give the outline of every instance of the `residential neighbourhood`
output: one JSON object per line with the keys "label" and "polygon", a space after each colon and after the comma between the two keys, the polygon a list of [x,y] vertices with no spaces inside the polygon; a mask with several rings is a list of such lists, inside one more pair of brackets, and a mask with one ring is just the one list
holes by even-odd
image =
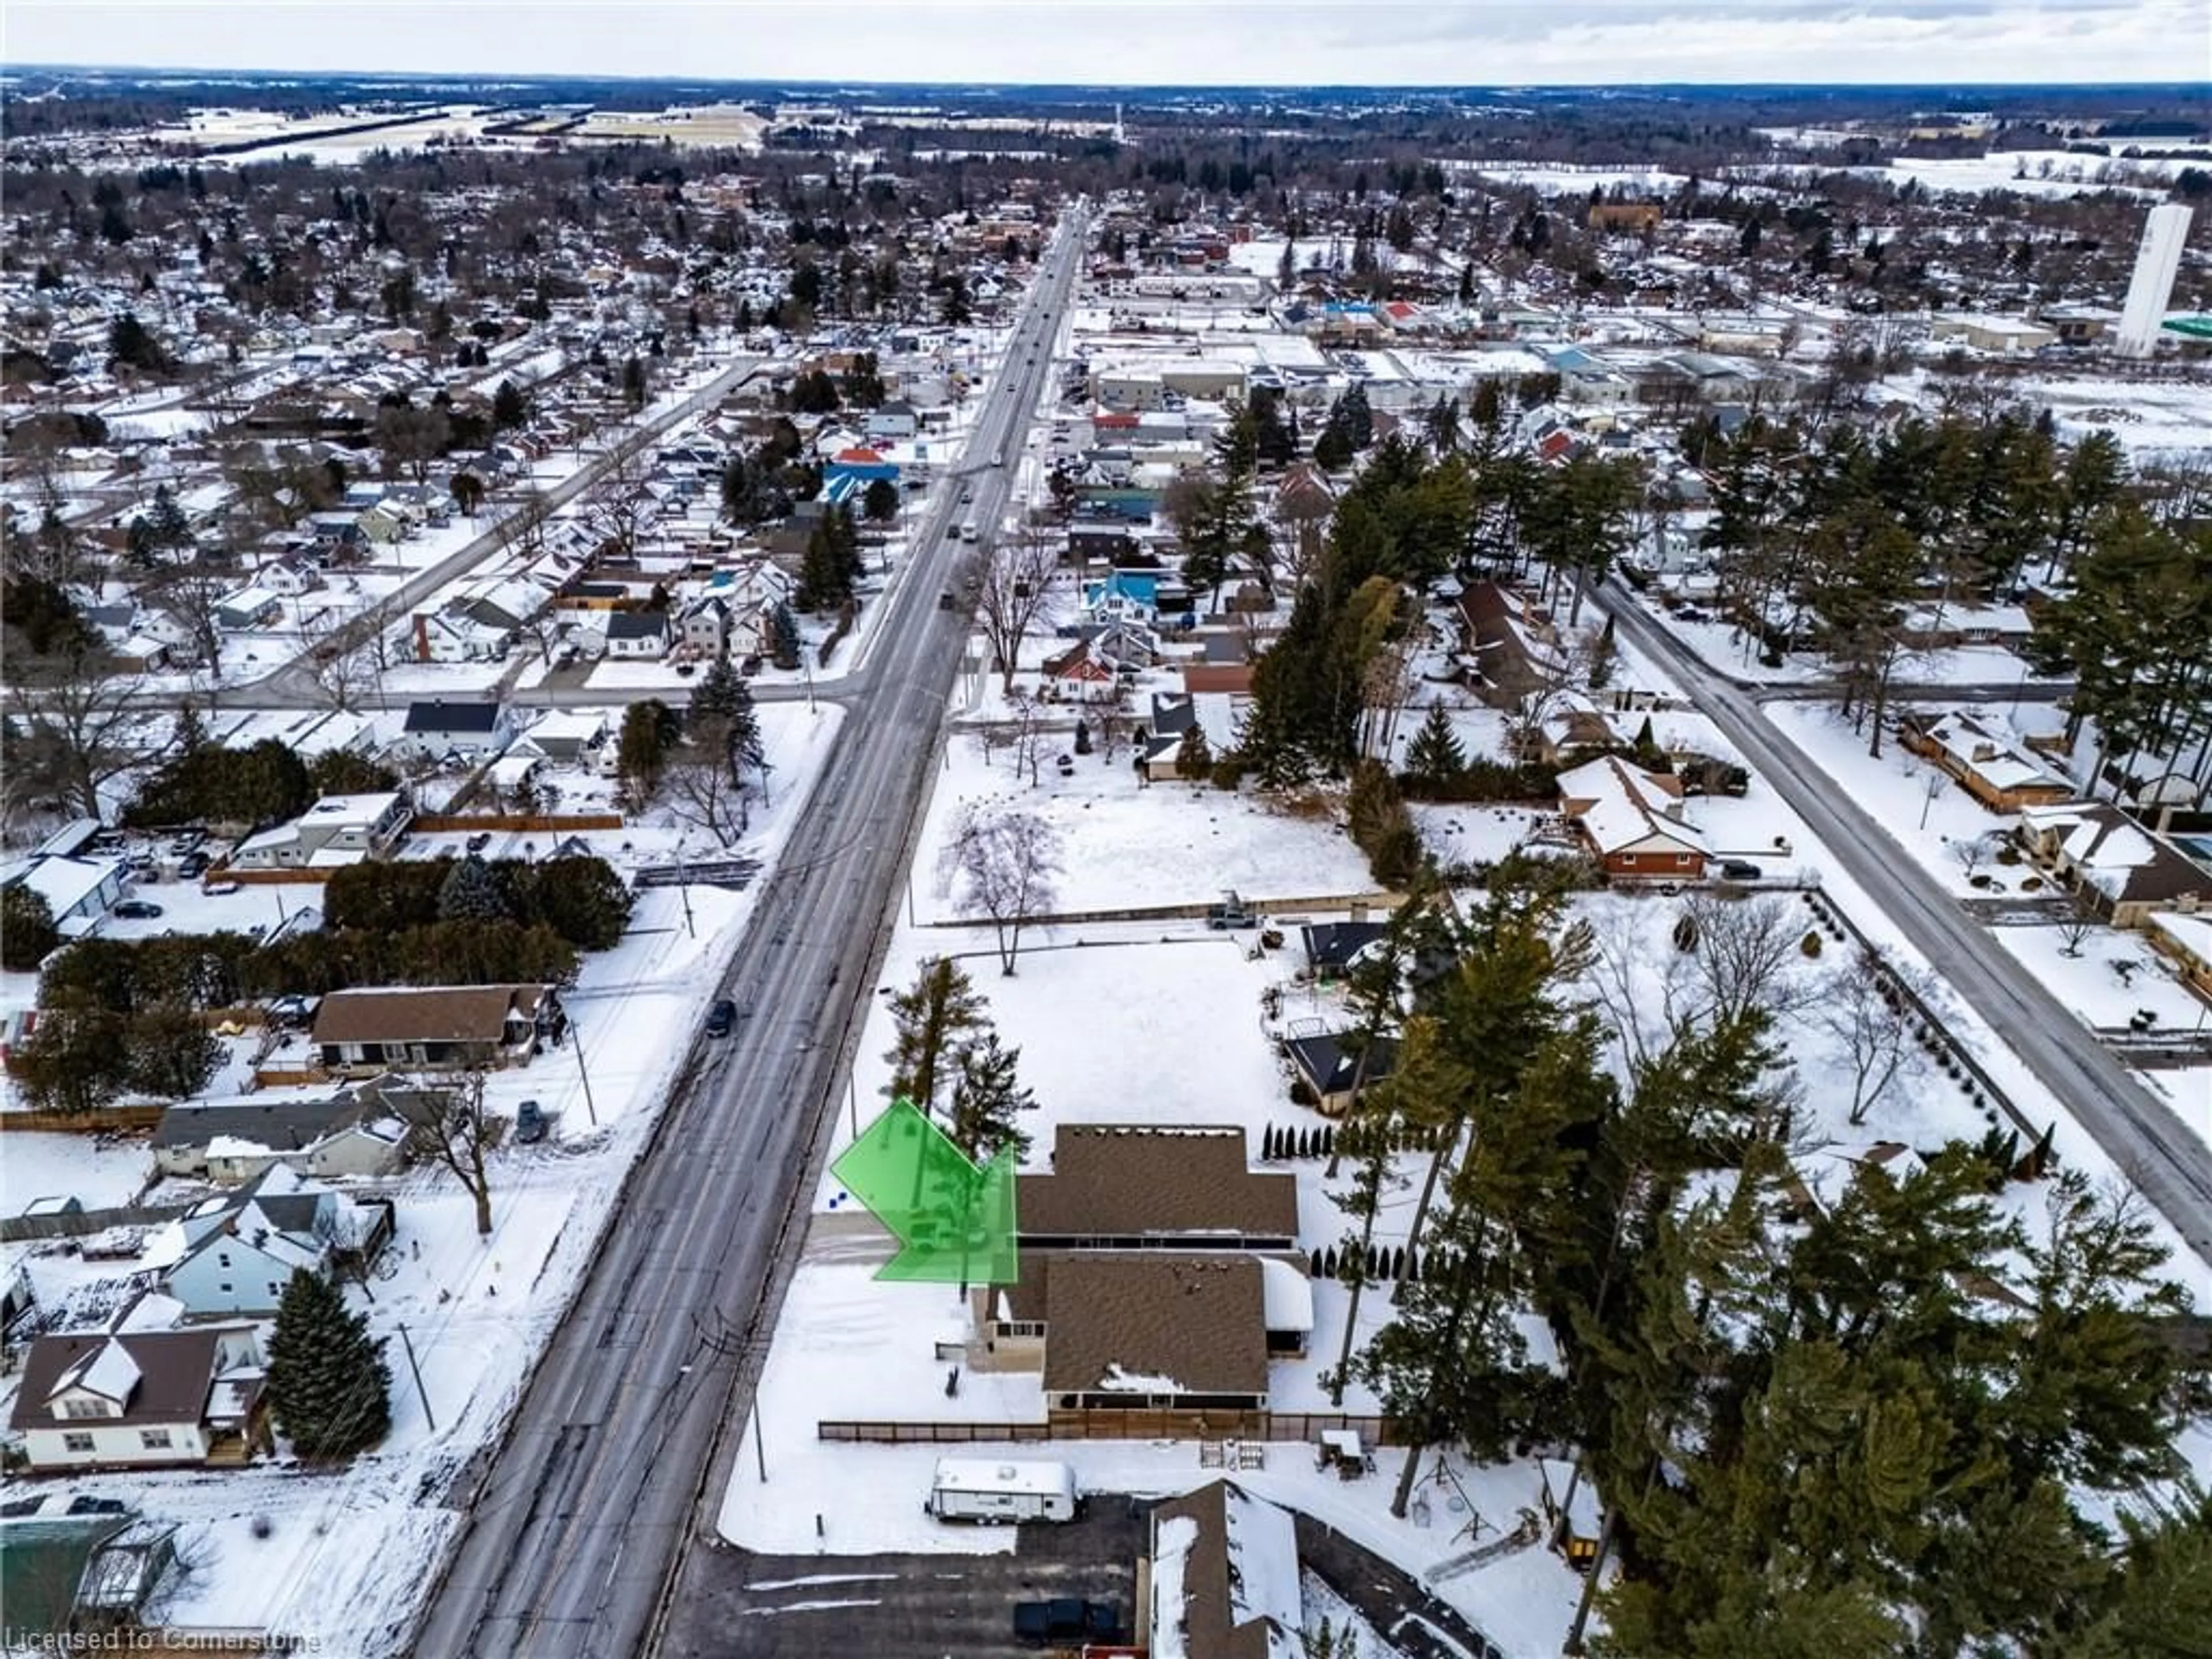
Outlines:
{"label": "residential neighbourhood", "polygon": [[2182,1656],[2212,1563],[2212,652],[2209,130],[2199,99],[1991,88],[1988,112],[1707,88],[1695,146],[1659,145],[1660,103],[1303,92],[1192,105],[1132,89],[855,90],[387,87],[342,76],[204,88],[41,70],[1,88],[15,250],[5,260],[0,1165],[8,1638],[396,1653],[1124,1654],[1297,1659],[1817,1652]]}

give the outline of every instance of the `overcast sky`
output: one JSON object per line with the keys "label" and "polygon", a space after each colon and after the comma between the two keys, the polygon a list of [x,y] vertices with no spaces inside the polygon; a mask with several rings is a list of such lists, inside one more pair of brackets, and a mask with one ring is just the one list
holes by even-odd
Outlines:
{"label": "overcast sky", "polygon": [[1034,0],[1003,5],[749,3],[749,0],[5,0],[0,61],[177,68],[696,76],[707,78],[1115,83],[1454,85],[1679,82],[2001,82],[2202,79],[2212,70],[2212,6],[2205,0],[1493,0],[1430,4],[1164,3],[1162,0]]}

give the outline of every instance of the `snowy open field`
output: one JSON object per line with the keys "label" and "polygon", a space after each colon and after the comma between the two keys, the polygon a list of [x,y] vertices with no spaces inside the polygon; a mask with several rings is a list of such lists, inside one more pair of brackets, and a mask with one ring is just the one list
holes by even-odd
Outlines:
{"label": "snowy open field", "polygon": [[[1066,864],[1054,909],[1062,913],[1209,902],[1232,888],[1256,901],[1366,893],[1374,888],[1363,857],[1335,825],[1335,813],[1300,819],[1271,801],[1182,781],[1139,784],[1125,747],[1109,763],[1099,753],[1072,757],[1072,711],[1060,713],[1067,728],[1048,738],[1037,782],[1014,775],[1012,750],[1001,744],[986,761],[975,738],[957,732],[946,747],[946,769],[929,805],[915,875],[915,902],[924,920],[953,919],[959,915],[954,892],[939,870],[939,856],[960,809],[1009,806],[1036,812],[1061,833]],[[1054,763],[1062,752],[1071,753],[1073,770],[1063,778]]]}

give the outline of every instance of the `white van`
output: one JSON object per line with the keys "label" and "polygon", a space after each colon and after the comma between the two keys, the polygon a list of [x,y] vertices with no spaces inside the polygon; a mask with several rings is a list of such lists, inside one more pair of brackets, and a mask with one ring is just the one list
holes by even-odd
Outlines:
{"label": "white van", "polygon": [[979,526],[975,520],[970,520],[963,524],[960,530],[960,538],[965,543],[976,543],[979,538]]}
{"label": "white van", "polygon": [[1030,1521],[1068,1522],[1075,1517],[1078,1494],[1071,1467],[1060,1462],[1006,1462],[992,1459],[945,1457],[938,1461],[926,1510],[939,1519],[998,1524]]}

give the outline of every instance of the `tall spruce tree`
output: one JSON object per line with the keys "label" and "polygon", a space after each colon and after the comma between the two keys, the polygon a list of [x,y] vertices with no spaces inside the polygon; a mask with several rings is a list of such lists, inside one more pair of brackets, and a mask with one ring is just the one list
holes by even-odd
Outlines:
{"label": "tall spruce tree", "polygon": [[441,921],[492,921],[509,919],[511,912],[496,876],[480,854],[470,854],[455,861],[440,887],[437,902],[438,919]]}
{"label": "tall spruce tree", "polygon": [[894,1045],[884,1055],[893,1069],[885,1093],[907,1099],[927,1115],[958,1076],[962,1052],[992,1028],[985,1001],[961,965],[949,958],[939,957],[924,964],[913,987],[893,996],[890,1005],[895,1030]]}
{"label": "tall spruce tree", "polygon": [[1423,793],[1439,793],[1458,781],[1467,769],[1466,755],[1447,711],[1442,704],[1434,705],[1407,748],[1404,771],[1407,781]]}
{"label": "tall spruce tree", "polygon": [[301,1457],[318,1461],[350,1456],[379,1443],[390,1428],[390,1371],[380,1340],[370,1337],[366,1316],[348,1308],[338,1285],[319,1273],[295,1270],[280,1300],[268,1348],[267,1391],[275,1420]]}
{"label": "tall spruce tree", "polygon": [[988,1162],[1001,1150],[1011,1147],[1018,1158],[1027,1151],[1030,1138],[1020,1126],[1021,1114],[1035,1109],[1035,1097],[1018,1081],[1019,1049],[1005,1046],[994,1030],[986,1030],[960,1048],[947,1115],[947,1133],[957,1146],[978,1165]]}

